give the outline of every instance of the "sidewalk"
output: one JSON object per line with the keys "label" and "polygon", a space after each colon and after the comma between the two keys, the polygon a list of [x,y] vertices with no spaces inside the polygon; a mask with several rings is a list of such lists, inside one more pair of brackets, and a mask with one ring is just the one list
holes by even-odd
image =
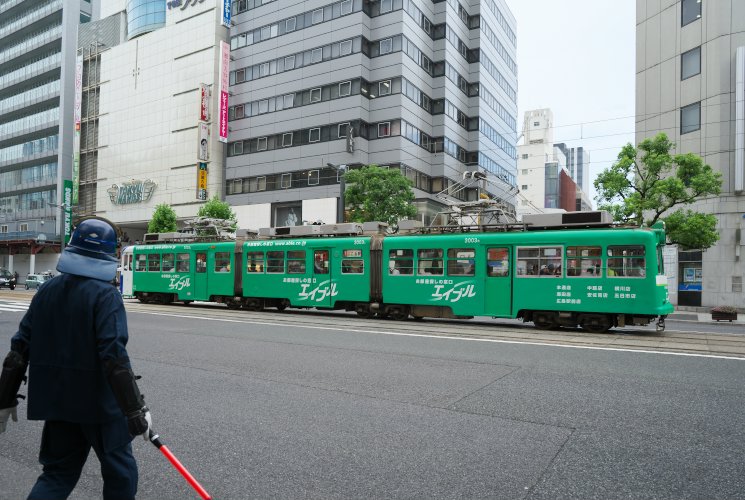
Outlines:
{"label": "sidewalk", "polygon": [[733,321],[718,321],[712,320],[711,312],[701,312],[685,310],[676,310],[675,312],[667,316],[666,320],[681,321],[687,321],[707,323],[717,324],[719,323],[724,324],[741,325],[745,325],[745,314],[738,314],[737,320]]}

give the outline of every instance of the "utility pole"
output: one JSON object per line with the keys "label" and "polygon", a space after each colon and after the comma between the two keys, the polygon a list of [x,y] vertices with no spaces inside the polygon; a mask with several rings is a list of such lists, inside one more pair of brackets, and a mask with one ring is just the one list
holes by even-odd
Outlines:
{"label": "utility pole", "polygon": [[327,166],[331,167],[337,170],[337,174],[339,179],[340,185],[340,193],[338,202],[337,215],[337,223],[344,223],[345,208],[345,181],[344,174],[348,171],[348,166],[345,164],[339,165],[335,165],[331,163],[327,163]]}

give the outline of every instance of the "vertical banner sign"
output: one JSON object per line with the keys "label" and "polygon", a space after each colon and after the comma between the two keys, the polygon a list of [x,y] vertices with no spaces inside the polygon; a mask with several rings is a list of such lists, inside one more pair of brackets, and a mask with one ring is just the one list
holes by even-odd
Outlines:
{"label": "vertical banner sign", "polygon": [[222,7],[221,24],[226,27],[230,28],[231,16],[231,0],[222,0]]}
{"label": "vertical banner sign", "polygon": [[76,58],[75,81],[74,110],[74,127],[75,127],[73,139],[72,189],[72,196],[71,205],[78,205],[78,197],[80,170],[80,144],[82,108],[82,85],[83,63],[83,53],[79,52]]}
{"label": "vertical banner sign", "polygon": [[200,161],[205,162],[209,161],[210,128],[208,124],[204,122],[199,122],[198,129],[198,152],[197,159]]}
{"label": "vertical banner sign", "polygon": [[196,196],[198,200],[207,200],[207,176],[208,178],[207,164],[202,162],[198,162],[197,179],[197,189]]}
{"label": "vertical banner sign", "polygon": [[220,100],[219,109],[219,142],[227,143],[228,131],[228,99],[229,77],[229,70],[230,50],[229,46],[226,42],[222,41],[220,43],[220,68],[219,66],[220,75],[219,96]]}
{"label": "vertical banner sign", "polygon": [[206,84],[202,83],[200,86],[200,115],[199,120],[201,121],[208,122],[210,119],[210,111],[211,91],[210,87]]}
{"label": "vertical banner sign", "polygon": [[73,181],[65,179],[63,182],[63,196],[64,220],[63,224],[64,230],[63,232],[64,236],[64,244],[67,245],[70,239],[72,230],[72,205]]}

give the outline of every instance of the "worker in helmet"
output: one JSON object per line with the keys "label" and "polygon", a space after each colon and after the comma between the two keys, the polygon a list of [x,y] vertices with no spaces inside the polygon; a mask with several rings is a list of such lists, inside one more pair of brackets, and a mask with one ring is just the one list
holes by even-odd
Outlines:
{"label": "worker in helmet", "polygon": [[131,443],[134,436],[144,435],[147,439],[151,423],[150,413],[138,388],[126,348],[128,337],[127,321],[121,295],[112,284],[117,268],[117,235],[115,227],[106,220],[84,219],[74,230],[70,242],[61,255],[57,267],[61,274],[46,282],[39,288],[11,341],[11,350],[5,359],[0,377],[0,433],[4,431],[10,416],[16,421],[17,394],[29,366],[27,419],[45,421],[39,455],[44,470],[29,494],[28,499],[63,499],[68,497],[76,485],[91,448],[95,451],[101,465],[104,499],[135,499],[138,474]]}

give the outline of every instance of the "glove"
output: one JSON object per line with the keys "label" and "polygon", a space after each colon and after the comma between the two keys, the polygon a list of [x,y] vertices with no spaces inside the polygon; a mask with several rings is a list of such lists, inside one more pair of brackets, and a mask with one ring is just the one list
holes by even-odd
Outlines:
{"label": "glove", "polygon": [[16,406],[4,409],[0,409],[0,435],[5,431],[7,422],[11,416],[14,422],[18,422],[17,415]]}
{"label": "glove", "polygon": [[142,435],[146,441],[149,439],[150,430],[152,427],[152,418],[149,410],[145,405],[141,409],[134,413],[127,416],[128,429],[131,436],[137,436]]}

